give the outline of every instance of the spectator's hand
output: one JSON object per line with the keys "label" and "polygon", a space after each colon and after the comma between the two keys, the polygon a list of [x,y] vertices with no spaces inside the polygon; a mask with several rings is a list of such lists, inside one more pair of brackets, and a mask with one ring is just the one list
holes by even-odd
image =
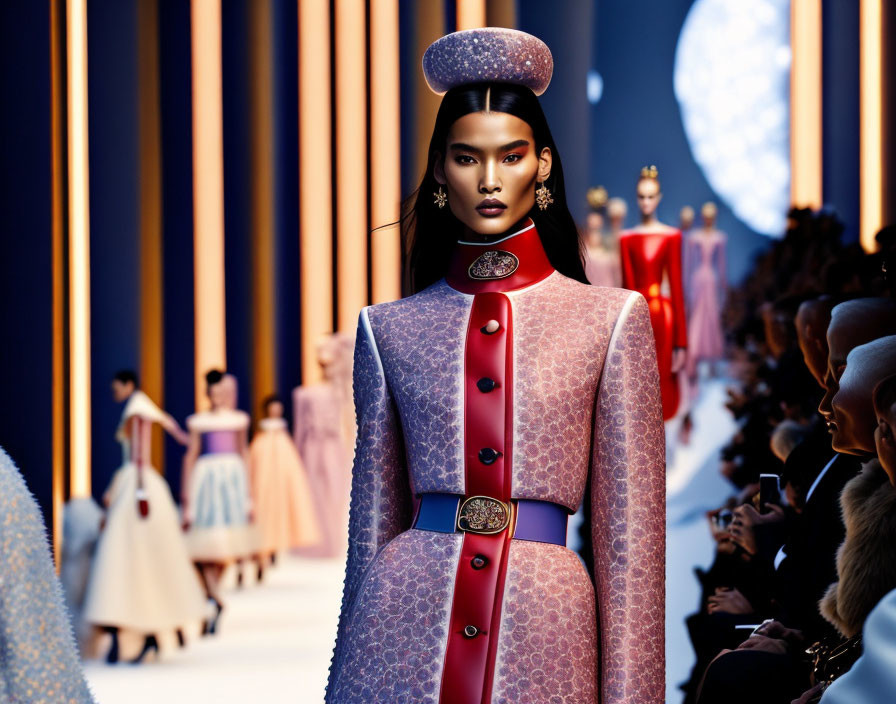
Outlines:
{"label": "spectator's hand", "polygon": [[759,635],[771,638],[782,639],[786,641],[793,647],[798,648],[802,646],[805,642],[805,637],[801,630],[788,628],[778,621],[768,621],[757,628],[754,635]]}
{"label": "spectator's hand", "polygon": [[726,587],[717,587],[714,595],[710,596],[708,600],[707,610],[709,614],[719,613],[738,614],[750,614],[755,611],[750,603],[739,590]]}
{"label": "spectator's hand", "polygon": [[808,704],[816,699],[816,697],[823,692],[825,688],[824,684],[819,684],[803,693],[800,698],[792,701],[791,704]]}
{"label": "spectator's hand", "polygon": [[769,512],[765,514],[759,514],[750,504],[744,504],[734,509],[734,518],[729,529],[733,540],[751,555],[755,555],[758,549],[754,530],[754,526],[768,525],[783,522],[785,518],[784,510],[779,506],[772,504],[768,504]]}
{"label": "spectator's hand", "polygon": [[753,635],[738,646],[736,650],[754,650],[776,654],[787,655],[790,651],[790,647],[788,642],[782,639],[768,637],[761,635]]}

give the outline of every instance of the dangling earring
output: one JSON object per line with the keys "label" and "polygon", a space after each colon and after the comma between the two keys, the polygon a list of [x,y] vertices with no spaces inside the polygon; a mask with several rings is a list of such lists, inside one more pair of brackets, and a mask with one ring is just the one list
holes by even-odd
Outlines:
{"label": "dangling earring", "polygon": [[554,203],[551,192],[545,185],[543,181],[540,186],[536,191],[536,201],[539,208],[542,211],[547,209],[548,205]]}
{"label": "dangling earring", "polygon": [[441,185],[440,185],[437,192],[434,193],[434,202],[438,207],[439,209],[443,209],[447,203],[448,198],[446,193],[442,189]]}

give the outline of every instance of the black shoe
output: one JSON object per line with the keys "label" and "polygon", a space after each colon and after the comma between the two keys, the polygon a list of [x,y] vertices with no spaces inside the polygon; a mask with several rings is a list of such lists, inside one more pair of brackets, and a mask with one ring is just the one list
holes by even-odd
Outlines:
{"label": "black shoe", "polygon": [[184,648],[186,644],[184,633],[181,629],[176,629],[176,634],[179,648]]}
{"label": "black shoe", "polygon": [[263,580],[264,573],[264,569],[262,563],[259,563],[257,567],[257,583],[261,583]]}
{"label": "black shoe", "polygon": [[109,664],[114,664],[118,662],[119,658],[119,650],[118,629],[112,627],[104,629],[111,635],[112,641],[111,645],[106,657],[106,662]]}
{"label": "black shoe", "polygon": [[219,601],[213,600],[215,604],[216,612],[214,617],[207,622],[207,628],[204,629],[204,634],[213,635],[216,633],[218,622],[224,607]]}
{"label": "black shoe", "polygon": [[143,648],[140,653],[135,659],[131,660],[131,664],[139,664],[144,658],[150,650],[154,651],[157,656],[159,647],[155,635],[148,635],[145,639]]}
{"label": "black shoe", "polygon": [[240,565],[238,569],[237,578],[237,587],[240,589],[244,588],[243,587],[243,572],[242,565]]}

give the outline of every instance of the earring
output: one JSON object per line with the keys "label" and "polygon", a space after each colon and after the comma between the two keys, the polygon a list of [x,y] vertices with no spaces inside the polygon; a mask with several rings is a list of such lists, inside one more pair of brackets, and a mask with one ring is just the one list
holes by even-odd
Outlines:
{"label": "earring", "polygon": [[549,204],[554,203],[551,192],[542,182],[536,192],[536,201],[540,210],[546,210]]}
{"label": "earring", "polygon": [[444,208],[447,203],[447,194],[443,191],[440,185],[438,191],[434,193],[434,202],[438,207],[440,209]]}

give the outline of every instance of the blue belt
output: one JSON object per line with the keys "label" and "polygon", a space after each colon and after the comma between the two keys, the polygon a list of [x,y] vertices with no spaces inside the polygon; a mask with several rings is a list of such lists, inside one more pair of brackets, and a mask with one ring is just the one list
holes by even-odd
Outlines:
{"label": "blue belt", "polygon": [[420,495],[420,505],[413,528],[451,534],[458,531],[482,534],[495,534],[509,528],[512,538],[553,544],[565,546],[569,512],[565,507],[549,502],[533,500],[512,500],[509,505],[488,497],[466,497],[455,494],[428,493]]}

